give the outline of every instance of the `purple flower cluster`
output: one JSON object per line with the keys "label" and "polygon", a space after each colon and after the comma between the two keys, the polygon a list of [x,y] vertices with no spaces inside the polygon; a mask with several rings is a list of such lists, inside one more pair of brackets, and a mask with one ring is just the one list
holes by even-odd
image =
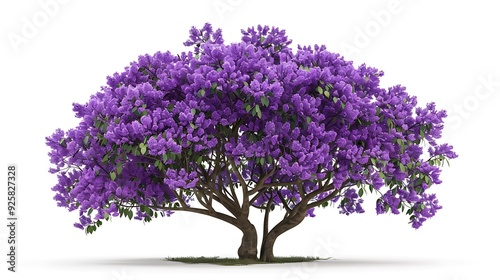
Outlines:
{"label": "purple flower cluster", "polygon": [[[369,192],[381,194],[376,206],[377,213],[399,213],[407,208],[413,227],[417,228],[440,208],[434,195],[426,193],[431,185],[440,183],[439,176],[442,163],[457,156],[448,144],[438,144],[446,114],[431,103],[423,108],[417,106],[417,99],[398,85],[385,90],[378,85],[383,72],[365,65],[358,67],[322,46],[300,46],[293,52],[284,30],[262,26],[242,30],[242,42],[224,44],[221,30],[214,31],[209,23],[202,28],[192,28],[185,46],[194,46],[194,51],[175,55],[168,52],[142,55],[121,72],[108,77],[107,84],[85,104],[74,104],[73,111],[81,121],[78,126],[65,132],[59,129],[47,138],[50,160],[55,166],[49,171],[57,174],[58,182],[53,188],[58,205],[73,210],[79,209],[80,219],[76,226],[82,229],[110,216],[124,215],[131,217],[132,209],[136,209],[135,218],[147,220],[155,216],[154,206],[179,207],[206,191],[234,186],[255,189],[252,205],[261,208],[271,204],[292,210],[297,205],[307,204],[308,216],[313,216],[314,207],[334,202],[339,203],[340,213],[363,213],[361,197]],[[423,142],[428,142],[430,159],[423,159]],[[161,213],[170,215],[172,211],[166,210]]]}

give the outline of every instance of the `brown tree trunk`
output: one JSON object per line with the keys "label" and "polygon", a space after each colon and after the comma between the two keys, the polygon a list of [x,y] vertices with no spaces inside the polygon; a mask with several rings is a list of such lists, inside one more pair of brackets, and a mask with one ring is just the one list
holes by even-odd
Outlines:
{"label": "brown tree trunk", "polygon": [[294,215],[286,218],[276,225],[267,235],[263,237],[260,255],[260,260],[264,262],[274,262],[274,254],[273,249],[276,239],[282,234],[300,224],[304,219],[307,211],[305,209],[299,211]]}
{"label": "brown tree trunk", "polygon": [[248,259],[257,260],[257,232],[255,226],[248,221],[242,226],[240,228],[243,233],[241,244],[238,250],[239,259]]}

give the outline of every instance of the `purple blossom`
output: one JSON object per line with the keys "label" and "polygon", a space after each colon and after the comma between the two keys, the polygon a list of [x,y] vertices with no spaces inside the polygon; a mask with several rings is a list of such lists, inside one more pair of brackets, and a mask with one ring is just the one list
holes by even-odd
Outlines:
{"label": "purple blossom", "polygon": [[348,215],[354,213],[363,213],[365,212],[361,205],[363,203],[363,199],[359,199],[358,195],[354,189],[348,189],[344,194],[344,199],[343,199],[338,207],[340,209],[340,213]]}
{"label": "purple blossom", "polygon": [[[439,144],[446,112],[438,109],[433,102],[418,108],[416,97],[408,94],[405,87],[397,85],[384,89],[379,84],[384,72],[363,64],[357,67],[338,54],[328,51],[325,46],[299,46],[294,51],[284,30],[275,27],[259,26],[242,30],[241,42],[225,44],[220,29],[214,30],[208,22],[200,29],[193,27],[184,45],[192,47],[193,51],[174,55],[167,51],[141,55],[123,70],[107,77],[107,84],[84,104],[73,104],[73,110],[80,123],[74,128],[65,131],[58,129],[46,139],[51,166],[49,172],[57,175],[57,182],[52,188],[57,205],[79,213],[79,220],[75,227],[87,229],[108,216],[130,216],[129,208],[134,218],[147,221],[156,214],[171,215],[175,209],[193,201],[203,206],[214,200],[223,205],[242,205],[228,189],[242,191],[244,185],[253,194],[252,206],[262,210],[268,206],[283,208],[291,212],[295,207],[301,207],[307,217],[314,217],[315,206],[337,203],[341,214],[364,213],[362,195],[380,194],[375,206],[377,213],[409,214],[413,227],[417,228],[441,209],[435,196],[426,192],[440,182],[441,168],[434,160],[442,161],[458,157],[450,144]],[[424,158],[423,144],[428,145],[429,159]]]}
{"label": "purple blossom", "polygon": [[430,156],[435,156],[442,155],[447,157],[448,158],[455,158],[458,156],[457,155],[452,149],[454,148],[448,144],[445,143],[445,144],[434,146],[429,147],[428,151],[429,151]]}

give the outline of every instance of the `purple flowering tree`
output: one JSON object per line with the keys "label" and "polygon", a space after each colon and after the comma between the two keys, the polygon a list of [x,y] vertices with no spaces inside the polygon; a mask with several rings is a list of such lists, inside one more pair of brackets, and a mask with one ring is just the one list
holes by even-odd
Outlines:
{"label": "purple flowering tree", "polygon": [[[314,208],[335,205],[342,214],[363,213],[363,195],[378,195],[375,207],[377,213],[407,214],[412,227],[418,228],[441,208],[435,195],[428,192],[430,186],[440,183],[440,167],[457,156],[449,145],[435,142],[441,135],[445,111],[436,109],[433,103],[417,108],[417,98],[407,94],[404,87],[398,85],[387,89],[378,87],[383,72],[364,65],[356,67],[338,54],[327,51],[324,46],[289,48],[290,42],[283,30],[260,26],[242,31],[242,42],[224,45],[220,29],[214,32],[209,23],[201,29],[192,28],[186,46],[194,46],[194,51],[177,55],[164,52],[141,56],[123,71],[107,78],[107,84],[85,104],[74,104],[73,110],[81,121],[78,126],[65,132],[59,129],[45,141],[50,148],[51,173],[57,174],[58,182],[53,188],[58,206],[78,211],[80,217],[75,226],[91,233],[112,217],[123,216],[148,222],[160,216],[168,216],[177,211],[187,211],[210,216],[226,222],[240,229],[243,235],[238,254],[241,259],[257,259],[258,233],[249,218],[250,211],[256,209],[264,214],[259,260],[273,262],[273,246],[279,236],[298,225],[307,217],[314,217]],[[285,216],[275,225],[268,224],[271,212],[279,208]]]}

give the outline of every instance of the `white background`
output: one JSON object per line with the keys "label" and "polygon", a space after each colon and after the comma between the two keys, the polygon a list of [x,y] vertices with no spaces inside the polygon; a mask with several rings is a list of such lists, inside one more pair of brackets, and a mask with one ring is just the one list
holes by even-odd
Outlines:
{"label": "white background", "polygon": [[[497,132],[500,83],[498,26],[500,22],[494,1],[438,1],[382,0],[372,1],[267,1],[231,0],[180,1],[2,1],[0,5],[1,104],[0,117],[2,131],[0,157],[1,185],[6,186],[7,164],[17,163],[19,177],[18,186],[18,273],[9,273],[5,261],[0,267],[1,279],[108,279],[121,280],[184,277],[252,278],[259,275],[277,279],[314,279],[326,276],[335,279],[433,279],[440,280],[499,279],[498,263],[500,250],[498,204],[499,197]],[[200,27],[210,21],[215,28],[222,28],[226,43],[240,40],[240,29],[261,24],[277,26],[286,30],[295,45],[325,44],[331,52],[339,52],[357,65],[364,63],[384,71],[383,86],[404,85],[410,94],[417,96],[421,104],[434,101],[451,115],[443,135],[460,156],[442,171],[443,184],[432,187],[444,208],[418,230],[411,229],[406,216],[375,215],[373,199],[368,199],[364,206],[368,213],[346,217],[333,208],[316,211],[317,216],[278,238],[274,254],[330,257],[330,260],[296,265],[266,265],[239,267],[224,267],[208,265],[187,265],[161,261],[168,256],[208,256],[235,257],[240,237],[238,230],[214,219],[181,213],[145,225],[141,222],[117,219],[103,225],[96,233],[87,236],[71,225],[78,219],[76,215],[56,206],[51,188],[56,182],[55,176],[47,172],[49,167],[45,138],[57,128],[69,129],[78,123],[71,109],[73,102],[84,103],[105,84],[107,75],[120,71],[140,54],[169,50],[176,53],[188,50],[183,44],[192,25]],[[5,259],[7,252],[7,228],[2,221],[0,229],[0,251]],[[6,217],[6,187],[0,194],[2,217]],[[55,4],[44,8],[43,2]]]}

